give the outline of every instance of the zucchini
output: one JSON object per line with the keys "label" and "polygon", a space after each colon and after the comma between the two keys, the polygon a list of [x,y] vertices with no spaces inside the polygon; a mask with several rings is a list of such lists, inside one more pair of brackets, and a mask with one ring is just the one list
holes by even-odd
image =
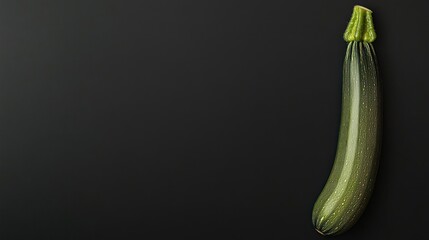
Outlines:
{"label": "zucchini", "polygon": [[375,51],[372,43],[376,37],[371,16],[372,11],[361,6],[355,6],[351,19],[344,34],[344,39],[348,44],[343,67],[342,98],[341,122],[339,133],[336,156],[331,172],[326,184],[313,207],[312,218],[313,224],[316,230],[323,235],[336,235],[344,232],[352,227],[364,211],[372,192],[377,171],[381,140],[382,111],[381,106],[381,88]]}

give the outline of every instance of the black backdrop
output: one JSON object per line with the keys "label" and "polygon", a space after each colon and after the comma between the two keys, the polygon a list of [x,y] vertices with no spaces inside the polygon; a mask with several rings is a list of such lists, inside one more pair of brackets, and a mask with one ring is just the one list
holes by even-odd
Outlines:
{"label": "black backdrop", "polygon": [[266,1],[166,1],[13,0],[0,2],[0,239],[268,239],[322,239],[312,228],[311,218],[312,207],[329,174],[335,153],[341,102],[341,70],[346,44],[341,38],[355,3],[373,9],[378,38],[375,43],[384,83],[384,138],[381,163],[374,195],[364,215],[355,227],[337,239],[402,239],[427,235],[429,161],[427,157],[429,126],[428,93],[429,89],[428,72],[429,41],[427,1],[352,1],[346,0]]}

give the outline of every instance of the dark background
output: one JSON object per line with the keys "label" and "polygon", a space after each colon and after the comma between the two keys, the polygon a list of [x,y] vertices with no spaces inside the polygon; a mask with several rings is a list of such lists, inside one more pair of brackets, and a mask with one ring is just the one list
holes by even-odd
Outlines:
{"label": "dark background", "polygon": [[348,1],[343,0],[269,1],[164,1],[101,1],[16,0],[0,2],[0,239],[226,239],[323,239],[313,229],[311,221],[312,207],[329,174],[335,153],[341,104],[341,71],[346,45],[341,37],[356,3],[372,8],[378,38],[375,43],[384,85],[384,138],[381,163],[374,195],[364,215],[354,228],[336,239],[401,239],[427,236],[429,161],[428,157],[429,111],[426,105],[429,99],[428,62],[429,50],[428,1]]}

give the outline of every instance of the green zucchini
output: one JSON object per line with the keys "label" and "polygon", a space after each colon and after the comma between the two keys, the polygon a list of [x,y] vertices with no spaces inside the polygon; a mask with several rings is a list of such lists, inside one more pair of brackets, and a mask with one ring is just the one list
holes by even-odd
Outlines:
{"label": "green zucchini", "polygon": [[371,16],[372,11],[361,6],[355,6],[351,19],[343,36],[348,45],[343,66],[342,101],[341,123],[339,133],[336,156],[332,170],[326,184],[314,205],[312,216],[313,225],[318,232],[324,235],[336,235],[344,232],[351,228],[362,214],[367,204],[373,189],[375,178],[377,173],[381,139],[382,110],[381,105],[381,87],[378,70],[376,56],[372,43],[376,37]]}

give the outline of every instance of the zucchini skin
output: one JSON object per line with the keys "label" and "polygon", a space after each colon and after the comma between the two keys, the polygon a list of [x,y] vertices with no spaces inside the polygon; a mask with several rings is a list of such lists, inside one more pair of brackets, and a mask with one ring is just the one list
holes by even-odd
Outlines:
{"label": "zucchini skin", "polygon": [[336,235],[344,232],[352,227],[362,214],[367,204],[373,189],[378,166],[381,143],[382,117],[382,109],[381,86],[375,52],[372,43],[363,41],[350,41],[348,45],[343,67],[342,106],[341,122],[336,156],[332,170],[327,182],[316,202],[313,209],[312,218],[313,224],[316,230],[323,235]]}

